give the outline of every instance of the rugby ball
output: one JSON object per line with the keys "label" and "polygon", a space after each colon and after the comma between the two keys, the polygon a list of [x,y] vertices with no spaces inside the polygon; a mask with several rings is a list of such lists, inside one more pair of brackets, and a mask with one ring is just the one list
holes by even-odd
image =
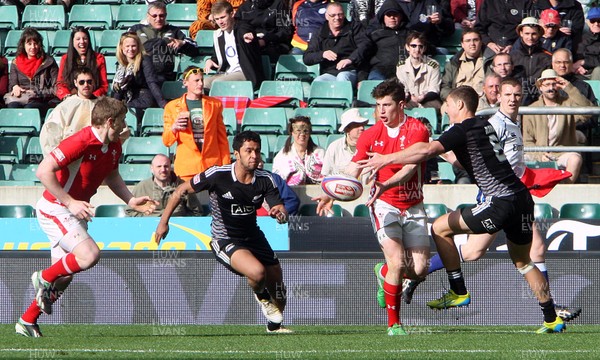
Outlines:
{"label": "rugby ball", "polygon": [[330,197],[336,200],[343,201],[351,201],[360,197],[363,191],[363,187],[360,181],[352,177],[341,175],[331,175],[324,178],[321,183],[322,190]]}

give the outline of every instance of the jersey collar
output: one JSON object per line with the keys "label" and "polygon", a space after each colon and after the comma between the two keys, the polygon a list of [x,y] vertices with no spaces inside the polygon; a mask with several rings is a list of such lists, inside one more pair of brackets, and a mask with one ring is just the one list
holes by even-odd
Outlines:
{"label": "jersey collar", "polygon": [[[235,163],[233,163],[231,167],[231,172],[232,180],[235,182],[239,182],[236,176],[235,171]],[[256,172],[254,172],[251,184],[254,184],[256,179]]]}

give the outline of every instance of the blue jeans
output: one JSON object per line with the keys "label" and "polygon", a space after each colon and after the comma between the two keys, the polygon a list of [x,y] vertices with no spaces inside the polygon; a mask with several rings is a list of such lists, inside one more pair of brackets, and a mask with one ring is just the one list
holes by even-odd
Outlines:
{"label": "blue jeans", "polygon": [[326,73],[321,75],[314,79],[314,81],[349,81],[351,82],[353,87],[356,87],[357,79],[357,75],[356,70],[352,70],[350,71],[341,71],[337,76],[330,74]]}
{"label": "blue jeans", "polygon": [[368,76],[368,80],[386,80],[387,78],[379,71],[374,69],[370,71]]}

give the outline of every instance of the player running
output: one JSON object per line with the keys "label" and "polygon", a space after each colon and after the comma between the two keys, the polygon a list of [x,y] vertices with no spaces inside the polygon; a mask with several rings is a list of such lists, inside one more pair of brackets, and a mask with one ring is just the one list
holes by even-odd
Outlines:
{"label": "player running", "polygon": [[[383,301],[387,308],[388,320],[387,335],[407,335],[400,319],[400,308],[401,282],[404,276],[421,278],[426,275],[429,252],[429,237],[427,231],[427,219],[423,204],[422,185],[424,181],[425,163],[414,165],[392,165],[381,168],[374,176],[377,180],[371,194],[382,194],[379,198],[375,197],[367,203],[370,209],[373,227],[389,268],[381,282],[384,293]],[[361,172],[357,165],[359,160],[367,159],[369,150],[389,154],[404,149],[415,143],[430,141],[427,128],[418,120],[404,114],[405,92],[403,85],[396,80],[387,80],[375,87],[371,94],[376,101],[376,124],[361,134],[356,146],[356,153],[344,173],[357,179]],[[333,200],[324,194],[313,199],[319,201],[317,210],[322,216],[330,211]]]}
{"label": "player running", "polygon": [[515,266],[524,277],[540,304],[544,317],[543,325],[537,333],[562,332],[566,327],[562,319],[557,316],[547,281],[539,270],[533,263],[529,255],[532,240],[533,224],[533,201],[529,192],[525,186],[514,173],[503,151],[502,145],[492,124],[486,120],[474,117],[478,101],[477,93],[469,86],[460,86],[451,92],[446,101],[450,120],[454,125],[437,140],[427,144],[416,144],[403,151],[387,155],[371,153],[372,159],[360,161],[360,167],[375,171],[390,164],[417,163],[452,150],[462,166],[476,182],[485,198],[483,203],[466,207],[461,210],[453,211],[436,219],[432,226],[431,231],[440,256],[448,274],[451,290],[440,298],[427,304],[432,307],[445,308],[468,305],[470,301],[470,295],[466,287],[460,264],[460,258],[453,239],[455,234],[493,234],[501,230],[506,231],[508,251]]}
{"label": "player running", "polygon": [[256,209],[261,208],[264,200],[269,204],[269,216],[277,219],[278,223],[286,223],[288,215],[280,197],[279,192],[270,172],[258,169],[261,158],[261,138],[256,132],[244,131],[234,137],[233,148],[236,160],[233,164],[213,167],[196,175],[190,180],[178,186],[167,204],[156,230],[155,241],[158,243],[167,236],[169,229],[168,221],[179,202],[182,194],[208,191],[212,215],[211,232],[212,236],[211,247],[216,259],[235,274],[246,278],[263,313],[267,320],[267,333],[291,333],[292,331],[282,326],[284,309],[286,304],[286,292],[280,262],[256,222]]}
{"label": "player running", "polygon": [[53,305],[71,282],[74,274],[84,271],[92,267],[99,261],[100,251],[95,241],[87,232],[87,223],[94,215],[93,207],[89,201],[103,181],[113,192],[133,209],[148,215],[155,209],[156,203],[148,196],[134,197],[128,189],[118,171],[118,164],[122,150],[119,135],[126,126],[125,119],[127,109],[123,103],[115,99],[105,97],[99,99],[92,111],[91,126],[86,127],[61,142],[40,164],[36,174],[46,189],[36,206],[37,218],[41,228],[49,238],[51,245],[52,266],[43,270],[34,272],[31,278],[35,292],[35,299],[17,322],[15,328],[17,334],[29,337],[42,337],[37,321],[42,312],[51,314]]}

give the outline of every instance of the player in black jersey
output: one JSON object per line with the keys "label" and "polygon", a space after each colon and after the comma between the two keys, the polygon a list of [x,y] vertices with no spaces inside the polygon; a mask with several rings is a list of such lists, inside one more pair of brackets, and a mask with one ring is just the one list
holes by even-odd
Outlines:
{"label": "player in black jersey", "polygon": [[208,190],[212,214],[211,232],[212,236],[211,246],[216,259],[232,272],[246,278],[268,322],[267,332],[288,333],[292,331],[281,325],[283,320],[283,313],[286,303],[286,296],[281,267],[279,261],[256,222],[256,210],[261,207],[265,199],[270,208],[269,215],[281,223],[286,223],[288,215],[284,207],[274,180],[269,172],[257,169],[261,158],[261,138],[256,132],[244,131],[235,136],[232,144],[236,160],[233,164],[213,167],[194,176],[191,180],[180,185],[169,200],[155,233],[155,240],[158,244],[169,232],[168,222],[174,210],[180,202],[181,195]]}
{"label": "player in black jersey", "polygon": [[453,238],[457,234],[488,233],[492,234],[504,229],[506,234],[509,255],[518,270],[525,278],[541,306],[544,316],[544,322],[538,333],[562,332],[566,327],[562,319],[557,317],[547,281],[531,260],[529,255],[532,239],[532,228],[534,203],[529,192],[513,171],[493,127],[486,119],[474,117],[478,102],[478,95],[470,86],[460,86],[449,94],[446,101],[448,115],[453,126],[435,141],[428,143],[417,143],[402,151],[386,155],[371,153],[372,159],[360,161],[361,167],[374,172],[389,164],[415,164],[452,150],[461,165],[476,182],[485,197],[485,202],[446,214],[436,219],[432,226],[431,230],[438,252],[447,271],[451,289],[439,299],[428,302],[428,306],[438,309],[465,306],[470,303],[470,295],[466,289],[464,278],[460,266],[460,259]]}

